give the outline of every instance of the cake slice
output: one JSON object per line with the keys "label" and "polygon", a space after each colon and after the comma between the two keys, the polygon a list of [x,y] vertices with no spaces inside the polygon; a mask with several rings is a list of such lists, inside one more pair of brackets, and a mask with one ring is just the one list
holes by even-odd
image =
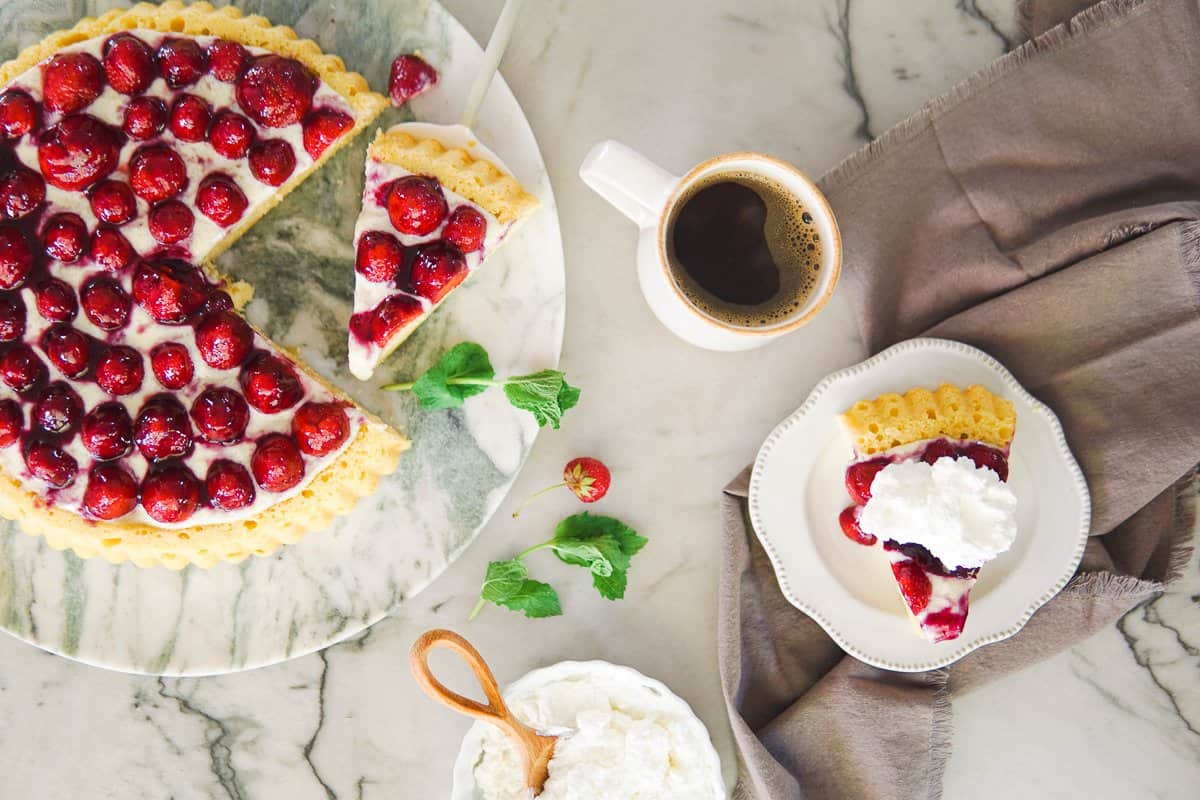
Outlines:
{"label": "cake slice", "polygon": [[354,313],[350,320],[349,363],[352,374],[367,381],[379,363],[398,347],[461,284],[474,274],[524,217],[536,209],[538,202],[465,127],[407,123],[378,134],[368,149],[362,210],[355,229],[355,282]]}
{"label": "cake slice", "polygon": [[905,607],[922,634],[931,642],[949,641],[960,636],[968,616],[970,591],[982,565],[1009,547],[1015,535],[1015,497],[1007,487],[1008,458],[1016,426],[1012,403],[975,384],[964,389],[945,383],[935,391],[920,388],[861,401],[841,415],[840,422],[852,441],[855,459],[845,473],[846,486],[855,504],[842,511],[839,522],[847,538],[871,547],[880,541]]}

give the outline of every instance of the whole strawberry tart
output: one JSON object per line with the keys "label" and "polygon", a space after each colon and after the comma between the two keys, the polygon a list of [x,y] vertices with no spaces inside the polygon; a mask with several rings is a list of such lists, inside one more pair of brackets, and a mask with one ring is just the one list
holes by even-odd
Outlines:
{"label": "whole strawberry tart", "polygon": [[205,265],[374,118],[387,103],[337,59],[286,29],[229,8],[169,3],[114,11],[51,36],[0,67],[0,513],[80,556],[178,568],[266,554],[345,513],[393,469],[408,442],[253,329],[238,313],[249,287],[223,283]]}

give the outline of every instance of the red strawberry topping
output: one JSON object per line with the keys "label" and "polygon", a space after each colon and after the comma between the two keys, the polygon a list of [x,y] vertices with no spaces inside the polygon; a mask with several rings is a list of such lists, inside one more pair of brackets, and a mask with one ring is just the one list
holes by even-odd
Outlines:
{"label": "red strawberry topping", "polygon": [[355,267],[358,272],[372,282],[379,283],[394,282],[403,265],[405,250],[396,237],[388,233],[380,231],[368,231],[361,236],[357,247]]}
{"label": "red strawberry topping", "polygon": [[53,489],[65,488],[74,482],[78,468],[77,462],[58,445],[50,441],[35,441],[30,443],[25,453],[26,465],[32,475],[48,484]]}
{"label": "red strawberry topping", "polygon": [[435,303],[439,301],[466,278],[468,273],[466,262],[462,254],[455,248],[442,242],[435,242],[419,248],[411,266],[410,283],[415,292]]}
{"label": "red strawberry topping", "polygon": [[19,287],[24,281],[33,263],[33,252],[27,239],[20,229],[12,225],[0,224],[0,289],[13,289]]}
{"label": "red strawberry topping", "polygon": [[185,240],[192,234],[194,226],[194,215],[190,208],[180,200],[169,200],[156,206],[149,212],[148,225],[152,237],[157,241],[163,244],[175,244]]}
{"label": "red strawberry topping", "polygon": [[0,138],[11,139],[33,132],[40,125],[41,117],[38,105],[28,93],[17,89],[9,89],[0,94]]}
{"label": "red strawberry topping", "polygon": [[191,409],[191,416],[200,435],[206,440],[214,443],[223,444],[239,441],[243,436],[249,421],[250,412],[245,400],[237,391],[227,387],[208,387],[195,400]]}
{"label": "red strawberry topping", "polygon": [[151,351],[150,356],[152,369],[159,383],[165,388],[171,390],[178,390],[190,383],[194,374],[194,368],[187,346],[177,342],[164,342],[154,347]]}
{"label": "red strawberry topping", "polygon": [[314,160],[320,157],[333,142],[352,128],[354,124],[353,118],[347,114],[333,109],[317,109],[307,116],[304,121],[302,138],[304,149]]}
{"label": "red strawberry topping", "polygon": [[134,393],[140,389],[144,376],[143,360],[141,354],[133,348],[125,345],[114,345],[101,355],[96,365],[95,376],[97,384],[111,395],[126,395]]}
{"label": "red strawberry topping", "polygon": [[67,263],[75,262],[83,253],[88,241],[88,231],[83,221],[77,214],[67,212],[57,214],[50,218],[42,234],[44,252],[51,258]]}
{"label": "red strawberry topping", "polygon": [[207,493],[210,501],[215,508],[227,511],[232,511],[251,505],[256,497],[256,491],[249,472],[239,463],[223,459],[213,461],[209,468],[206,479]]}
{"label": "red strawberry topping", "polygon": [[870,489],[875,477],[880,471],[891,463],[889,459],[884,458],[854,463],[847,468],[845,476],[845,484],[852,499],[858,504],[865,504],[870,498]]}
{"label": "red strawberry topping", "polygon": [[78,377],[87,369],[89,356],[89,340],[84,334],[63,323],[51,327],[43,334],[41,345],[52,364],[67,377]]}
{"label": "red strawberry topping", "polygon": [[248,115],[260,124],[269,127],[282,127],[301,121],[311,108],[317,82],[312,73],[299,61],[272,54],[255,58],[236,83],[236,101]]}
{"label": "red strawberry topping", "polygon": [[148,312],[156,321],[169,324],[181,323],[198,310],[204,301],[203,278],[195,267],[175,260],[161,260],[141,263],[134,276],[132,290],[134,301]]}
{"label": "red strawberry topping", "polygon": [[296,412],[292,422],[292,434],[301,452],[318,457],[325,456],[341,447],[348,437],[350,432],[349,421],[341,404],[308,402],[301,406]]}
{"label": "red strawberry topping", "polygon": [[92,55],[80,52],[55,55],[42,65],[44,103],[47,109],[65,114],[70,114],[84,109],[102,93],[104,82],[104,70],[100,62]]}
{"label": "red strawberry topping", "polygon": [[192,472],[185,466],[175,465],[152,470],[143,481],[141,489],[141,502],[147,514],[153,519],[161,523],[177,523],[185,521],[193,515],[200,501],[200,484]]}
{"label": "red strawberry topping", "polygon": [[197,207],[207,217],[222,227],[228,227],[241,219],[248,205],[247,198],[231,177],[218,174],[211,174],[202,180],[196,198]]}
{"label": "red strawberry topping", "polygon": [[144,96],[133,99],[126,107],[123,120],[123,130],[132,139],[141,141],[149,139],[159,134],[165,127],[167,119],[167,109],[162,100],[156,97]]}
{"label": "red strawberry topping", "polygon": [[221,155],[230,159],[240,159],[246,155],[254,139],[254,129],[252,123],[245,117],[233,111],[223,110],[216,115],[209,133],[210,144]]}
{"label": "red strawberry topping", "polygon": [[93,261],[103,268],[112,272],[119,272],[131,263],[135,255],[132,245],[117,229],[103,226],[96,229],[92,237],[90,250]]}
{"label": "red strawberry topping", "polygon": [[238,315],[230,311],[216,311],[204,317],[197,327],[195,335],[197,348],[206,364],[216,369],[230,369],[240,366],[247,358],[253,345],[254,335],[250,326]]}
{"label": "red strawberry topping", "polygon": [[127,33],[121,33],[108,39],[104,45],[103,66],[104,72],[109,84],[118,92],[128,95],[140,94],[148,88],[156,76],[154,55],[148,46],[134,35]]}
{"label": "red strawberry topping", "polygon": [[121,458],[131,451],[133,443],[133,423],[124,406],[120,402],[110,401],[96,406],[84,417],[80,432],[81,443],[94,458],[103,461]]}
{"label": "red strawberry topping", "polygon": [[926,573],[916,562],[909,560],[904,560],[892,563],[891,567],[903,597],[913,614],[918,614],[926,608],[932,593],[932,585]]}
{"label": "red strawberry topping", "polygon": [[1001,481],[1008,481],[1009,467],[1007,458],[1003,452],[999,450],[980,443],[972,443],[963,448],[963,455],[971,459],[977,467],[993,470],[999,477]]}
{"label": "red strawberry topping", "polygon": [[305,463],[296,442],[285,434],[273,433],[261,438],[251,458],[251,470],[258,485],[270,492],[283,492],[297,485],[305,475]]}
{"label": "red strawberry topping", "polygon": [[222,290],[211,291],[201,307],[201,311],[205,314],[213,313],[219,311],[228,311],[234,308],[232,300],[229,294]]}
{"label": "red strawberry topping", "polygon": [[45,200],[45,184],[41,176],[33,170],[23,167],[19,167],[0,178],[0,216],[9,219],[21,218],[33,212]]}
{"label": "red strawberry topping", "polygon": [[423,313],[422,305],[417,299],[407,295],[398,294],[387,297],[372,310],[354,315],[351,319],[351,329],[357,338],[365,342],[370,342],[382,347],[400,330]]}
{"label": "red strawberry topping", "polygon": [[207,47],[207,54],[210,73],[219,80],[226,83],[235,83],[240,76],[248,58],[248,54],[244,47],[238,43],[223,39],[216,39]]}
{"label": "red strawberry topping", "polygon": [[877,537],[862,531],[859,520],[861,506],[851,505],[844,509],[839,515],[838,521],[844,535],[849,539],[859,544],[870,546],[876,543]]}
{"label": "red strawberry topping", "polygon": [[89,473],[83,499],[84,508],[92,516],[101,520],[115,520],[129,513],[136,507],[138,500],[138,484],[133,475],[120,464],[99,464],[92,467]]}
{"label": "red strawberry topping", "polygon": [[448,207],[444,196],[437,182],[433,179],[412,175],[393,182],[388,193],[386,204],[389,218],[395,228],[402,233],[419,236],[427,235],[437,229],[447,215]]}
{"label": "red strawberry topping", "polygon": [[78,303],[74,291],[70,285],[63,281],[55,278],[48,278],[39,283],[35,292],[37,309],[42,317],[53,322],[66,322],[74,319],[78,311]]}
{"label": "red strawberry topping", "polygon": [[927,444],[921,456],[921,461],[931,465],[937,462],[942,457],[956,458],[959,454],[958,448],[949,441],[942,439],[937,439]]}
{"label": "red strawberry topping", "polygon": [[485,217],[478,210],[466,205],[457,207],[450,215],[442,235],[443,239],[464,253],[474,252],[482,248],[485,240],[487,224]]}
{"label": "red strawberry topping", "polygon": [[0,342],[8,342],[17,340],[24,334],[26,319],[26,307],[19,293],[13,292],[0,293]]}
{"label": "red strawberry topping", "polygon": [[151,462],[168,458],[185,456],[191,451],[193,442],[187,411],[173,395],[154,395],[144,404],[135,421],[133,438],[140,452]]}
{"label": "red strawberry topping", "polygon": [[209,124],[212,118],[212,112],[207,102],[196,95],[188,94],[181,94],[171,106],[168,124],[172,132],[180,141],[189,142],[199,142],[205,139]]}
{"label": "red strawberry topping", "polygon": [[299,402],[303,394],[303,387],[292,366],[281,358],[265,351],[256,351],[242,369],[239,378],[241,387],[249,404],[259,411],[270,414],[291,408]]}
{"label": "red strawberry topping", "polygon": [[412,54],[402,54],[393,61],[389,72],[388,91],[393,103],[398,107],[436,84],[438,77],[437,71],[419,56]]}
{"label": "red strawberry topping", "polygon": [[193,39],[167,39],[160,46],[157,53],[161,72],[168,85],[175,90],[195,83],[202,75],[206,68],[205,54]]}
{"label": "red strawberry topping", "polygon": [[97,184],[91,191],[90,204],[93,212],[100,221],[114,225],[119,225],[129,221],[137,214],[136,200],[130,186],[125,182],[108,179]]}
{"label": "red strawberry topping", "polygon": [[64,382],[58,381],[49,385],[42,391],[33,407],[33,421],[45,431],[51,433],[63,432],[78,424],[83,415],[83,404],[78,394]]}
{"label": "red strawberry topping", "polygon": [[21,406],[14,399],[2,399],[0,403],[0,448],[11,446],[19,439],[23,428],[24,416]]}
{"label": "red strawberry topping", "polygon": [[73,115],[63,119],[40,136],[38,144],[38,158],[42,176],[52,185],[67,190],[80,190],[108,175],[117,167],[119,152],[119,134],[112,128],[94,117],[87,115]]}
{"label": "red strawberry topping", "polygon": [[135,152],[130,162],[130,182],[135,193],[150,203],[155,203],[171,198],[183,190],[187,183],[187,172],[183,161],[173,149],[164,145],[154,145],[141,148]]}
{"label": "red strawberry topping", "polygon": [[18,344],[0,356],[0,379],[10,388],[19,393],[24,392],[46,379],[48,372],[47,368],[32,349],[27,344]]}
{"label": "red strawberry topping", "polygon": [[967,616],[966,597],[965,594],[962,599],[963,607],[959,609],[947,609],[931,613],[923,620],[921,626],[927,635],[930,635],[933,643],[957,639],[965,626]]}
{"label": "red strawberry topping", "polygon": [[257,180],[271,186],[280,186],[290,177],[294,170],[296,163],[294,152],[289,142],[278,139],[270,139],[254,144],[250,149],[248,159],[251,172]]}
{"label": "red strawberry topping", "polygon": [[81,288],[80,299],[85,315],[92,323],[103,330],[109,331],[118,330],[124,327],[128,320],[132,304],[132,300],[117,281],[107,277],[100,276],[89,279]]}

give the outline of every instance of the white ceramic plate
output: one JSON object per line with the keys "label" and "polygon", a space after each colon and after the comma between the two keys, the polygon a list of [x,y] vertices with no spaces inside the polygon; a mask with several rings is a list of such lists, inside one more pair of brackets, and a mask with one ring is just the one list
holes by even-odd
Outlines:
{"label": "white ceramic plate", "polygon": [[[596,681],[610,685],[616,682],[647,688],[684,719],[688,737],[703,744],[702,760],[707,762],[711,789],[705,796],[698,796],[693,800],[723,800],[727,795],[722,777],[719,758],[712,744],[707,729],[688,704],[659,681],[650,678],[631,668],[597,660],[584,662],[565,661],[531,671],[505,689],[502,695],[507,699],[533,691],[542,686],[561,681]],[[478,791],[474,777],[474,769],[481,753],[484,731],[489,723],[475,722],[464,738],[454,766],[451,800],[482,800],[482,793]]]}
{"label": "white ceramic plate", "polygon": [[[925,338],[902,342],[859,364],[824,378],[802,406],[773,431],[761,448],[754,465],[749,492],[749,511],[753,526],[773,564],[784,596],[818,623],[848,653],[869,664],[896,671],[922,671],[944,667],[983,645],[1017,634],[1034,612],[1062,589],[1073,574],[1083,554],[1090,523],[1090,499],[1083,474],[1067,446],[1060,423],[1051,410],[1031,396],[999,362],[979,350],[958,342]],[[851,445],[837,423],[837,415],[858,400],[920,386],[935,388],[943,382],[981,385],[1013,402],[1018,420],[1010,461],[1010,485],[1018,498],[1018,537],[1011,550],[985,565],[971,594],[970,613],[961,637],[935,645],[920,637],[908,617],[887,564],[878,551],[849,541],[841,532],[836,516],[852,502],[843,484],[844,471],[852,457]]]}

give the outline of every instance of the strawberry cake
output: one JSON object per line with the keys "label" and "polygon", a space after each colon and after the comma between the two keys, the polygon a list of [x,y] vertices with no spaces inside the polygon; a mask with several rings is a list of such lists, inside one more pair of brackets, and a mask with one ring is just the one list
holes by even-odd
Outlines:
{"label": "strawberry cake", "polygon": [[366,381],[381,361],[394,351],[498,247],[516,224],[539,204],[464,127],[407,122],[380,133],[368,148],[362,210],[355,230],[356,280],[353,315],[350,320],[349,357],[351,373]]}
{"label": "strawberry cake", "polygon": [[945,383],[935,391],[920,388],[858,402],[839,419],[853,442],[855,460],[846,470],[845,483],[853,503],[842,512],[838,521],[846,537],[863,546],[878,546],[888,562],[907,611],[925,638],[934,643],[956,639],[964,629],[969,609],[969,593],[983,564],[1010,548],[1016,536],[1016,498],[1007,485],[1009,454],[1016,425],[1012,403],[975,384],[964,389]]}
{"label": "strawberry cake", "polygon": [[0,512],[59,549],[142,565],[205,566],[271,552],[348,511],[394,468],[407,441],[253,329],[238,313],[249,287],[222,282],[205,265],[380,113],[387,103],[335,57],[260,17],[243,17],[236,9],[173,3],[117,10],[50,36],[0,67]]}

